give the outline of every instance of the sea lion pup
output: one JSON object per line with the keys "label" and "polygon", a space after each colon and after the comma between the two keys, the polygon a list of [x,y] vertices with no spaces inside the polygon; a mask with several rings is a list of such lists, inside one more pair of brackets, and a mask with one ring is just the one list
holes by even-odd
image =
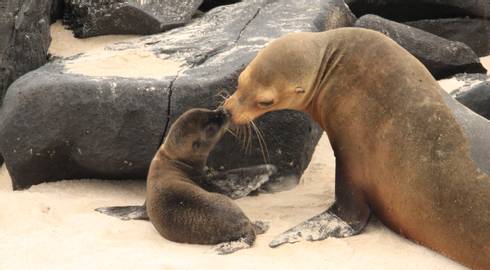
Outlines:
{"label": "sea lion pup", "polygon": [[244,124],[267,112],[284,109],[292,109],[305,112],[318,122],[327,133],[336,157],[336,202],[327,211],[288,231],[269,244],[274,247],[287,242],[294,242],[304,238],[308,240],[320,240],[330,236],[343,237],[358,234],[367,223],[372,211],[390,228],[457,261],[474,269],[490,269],[490,123],[459,105],[444,93],[438,83],[418,60],[389,38],[375,31],[353,28],[342,28],[320,33],[297,33],[287,35],[272,42],[256,56],[239,77],[237,90],[224,104],[234,123]]}
{"label": "sea lion pup", "polygon": [[[202,188],[210,192],[214,192],[222,194],[232,199],[238,199],[247,196],[251,193],[258,190],[262,185],[270,180],[273,175],[277,173],[277,167],[270,164],[259,165],[241,168],[232,169],[227,171],[216,171],[208,169],[203,170],[200,175],[193,176],[193,180]],[[119,206],[103,207],[95,209],[98,212],[118,218],[122,220],[149,220],[146,208],[146,202],[142,205]]]}
{"label": "sea lion pup", "polygon": [[166,239],[177,242],[197,244],[215,244],[233,241],[241,241],[243,244],[223,244],[217,249],[221,254],[233,252],[239,249],[249,247],[253,244],[257,234],[263,231],[251,222],[234,201],[224,195],[206,191],[196,183],[204,170],[210,152],[223,135],[228,125],[228,117],[223,110],[192,109],[180,116],[171,127],[163,145],[159,149],[151,163],[147,180],[146,208],[150,220],[158,232]]}

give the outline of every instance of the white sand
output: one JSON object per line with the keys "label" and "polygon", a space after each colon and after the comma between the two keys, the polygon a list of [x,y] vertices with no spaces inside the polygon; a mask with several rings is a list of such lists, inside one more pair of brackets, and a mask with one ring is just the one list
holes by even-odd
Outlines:
{"label": "white sand", "polygon": [[49,49],[49,53],[55,56],[62,57],[69,57],[92,50],[102,49],[107,46],[114,43],[134,40],[139,36],[131,35],[108,35],[88,38],[78,39],[74,37],[72,31],[66,29],[61,23],[61,21],[58,21],[51,26],[51,31],[52,41]]}
{"label": "white sand", "polygon": [[165,55],[157,56],[151,52],[138,50],[108,51],[110,50],[96,50],[89,53],[84,57],[68,62],[65,66],[66,71],[69,73],[98,77],[115,76],[130,78],[146,78],[155,79],[162,78],[166,76],[173,76],[182,68],[181,63],[165,59]]}
{"label": "white sand", "polygon": [[313,160],[305,174],[300,185],[292,190],[274,194],[263,194],[238,200],[239,204],[250,218],[271,221],[271,229],[266,234],[259,236],[254,248],[223,256],[215,255],[209,246],[204,246],[173,243],[161,237],[147,221],[123,221],[97,213],[93,209],[101,206],[138,204],[144,201],[144,183],[135,181],[120,182],[91,180],[67,181],[37,185],[26,191],[12,192],[9,178],[4,167],[0,172],[0,203],[3,207],[0,212],[0,269],[16,270],[33,269],[147,269],[295,269],[385,269],[408,270],[433,269],[452,270],[465,268],[436,253],[396,235],[374,219],[361,235],[344,239],[329,239],[318,242],[305,242],[285,245],[275,249],[268,248],[268,244],[274,236],[294,225],[324,210],[333,202],[334,182],[334,158],[325,135],[317,147]]}
{"label": "white sand", "polygon": [[66,72],[74,74],[82,74],[87,76],[100,77],[116,76],[130,78],[137,78],[158,79],[167,76],[174,76],[181,68],[182,62],[178,62],[167,59],[167,55],[163,54],[157,55],[142,48],[137,50],[135,49],[110,50],[104,49],[110,45],[140,44],[138,36],[126,35],[111,35],[80,39],[75,38],[70,30],[65,29],[59,21],[51,26],[52,43],[48,52],[55,56],[62,57],[68,57],[83,53],[84,55],[72,61],[67,61],[65,66]]}
{"label": "white sand", "polygon": [[[447,78],[449,79],[444,79],[439,81],[439,84],[445,89],[447,93],[451,93],[455,90],[463,86],[465,86],[463,90],[463,91],[469,89],[473,86],[479,83],[480,83],[480,81],[468,82],[462,81],[455,78]],[[482,64],[487,70],[487,74],[490,75],[490,56],[486,56],[486,57],[479,58]]]}

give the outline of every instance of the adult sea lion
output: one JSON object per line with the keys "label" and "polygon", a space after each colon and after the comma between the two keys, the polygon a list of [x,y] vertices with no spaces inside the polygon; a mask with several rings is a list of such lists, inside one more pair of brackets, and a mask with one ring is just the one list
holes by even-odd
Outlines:
{"label": "adult sea lion", "polygon": [[321,33],[294,33],[275,40],[262,50],[239,77],[237,91],[223,104],[235,124],[244,124],[267,112],[284,109],[292,109],[305,112],[318,122],[327,133],[336,157],[336,202],[325,212],[291,229],[278,237],[271,243],[272,247],[301,239],[318,240],[331,236],[344,237],[358,234],[367,223],[372,212],[390,228],[457,261],[474,269],[490,269],[490,125],[487,120],[469,111],[446,94],[428,71],[418,60],[389,38],[375,31],[353,28],[342,28]]}
{"label": "adult sea lion", "polygon": [[[243,248],[250,247],[254,241],[257,233],[263,233],[266,229],[266,225],[261,222],[252,223],[242,211],[230,198],[242,197],[257,188],[269,178],[276,170],[272,164],[232,170],[224,173],[206,173],[205,167],[209,153],[225,132],[228,125],[228,117],[223,110],[192,109],[180,116],[172,126],[163,144],[158,151],[151,163],[147,180],[146,203],[142,206],[128,206],[100,208],[97,211],[127,219],[149,219],[159,233],[167,239],[178,242],[198,244],[213,244],[224,243],[215,248],[220,254],[230,253]],[[231,183],[223,183],[222,179],[229,179]],[[227,196],[214,192],[219,192],[229,195]],[[237,181],[244,182],[238,185]]]}

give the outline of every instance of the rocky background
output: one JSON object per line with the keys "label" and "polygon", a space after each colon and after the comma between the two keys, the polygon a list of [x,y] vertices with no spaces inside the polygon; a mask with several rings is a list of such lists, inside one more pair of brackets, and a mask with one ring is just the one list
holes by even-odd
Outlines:
{"label": "rocky background", "polygon": [[[4,159],[12,178],[14,189],[21,189],[46,181],[65,179],[94,178],[112,179],[145,178],[149,163],[160,143],[165,129],[183,112],[194,107],[216,107],[221,100],[218,95],[234,90],[239,73],[268,42],[289,32],[306,31],[323,31],[340,27],[357,26],[379,31],[393,39],[419,59],[437,79],[453,77],[466,83],[452,93],[455,98],[487,119],[490,114],[490,89],[485,69],[478,58],[490,54],[490,2],[483,0],[468,1],[462,0],[311,0],[172,1],[158,0],[7,0],[0,2],[0,162]],[[321,131],[313,122],[300,113],[287,111],[269,114],[256,123],[264,132],[269,154],[265,159],[256,138],[249,154],[245,153],[235,138],[228,136],[217,146],[209,161],[214,169],[228,169],[270,162],[279,167],[279,175],[262,189],[269,191],[281,190],[296,184],[310,160]],[[79,38],[111,34],[147,35],[130,41],[110,45],[101,52],[93,52],[66,58],[50,58],[47,52],[50,42],[49,23],[60,19]],[[145,69],[140,73],[112,73],[108,70],[90,69],[90,63],[120,56],[130,60],[126,64],[134,69],[140,58],[129,58],[134,55],[175,68],[150,74]],[[89,64],[89,71],[74,68]]]}

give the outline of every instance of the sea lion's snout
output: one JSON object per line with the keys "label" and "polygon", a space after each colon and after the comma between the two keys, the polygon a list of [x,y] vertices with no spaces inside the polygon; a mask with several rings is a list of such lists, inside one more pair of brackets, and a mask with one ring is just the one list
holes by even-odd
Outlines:
{"label": "sea lion's snout", "polygon": [[253,114],[253,109],[246,105],[243,98],[238,98],[236,93],[226,99],[223,108],[229,119],[234,125],[243,125],[247,124],[254,119]]}
{"label": "sea lion's snout", "polygon": [[225,106],[221,106],[216,109],[217,112],[221,112],[223,114],[229,119],[233,118],[232,117],[232,116],[231,112],[224,107]]}
{"label": "sea lion's snout", "polygon": [[221,126],[226,125],[228,124],[230,117],[230,113],[223,107],[219,107],[214,111],[214,115],[213,120],[214,122]]}

